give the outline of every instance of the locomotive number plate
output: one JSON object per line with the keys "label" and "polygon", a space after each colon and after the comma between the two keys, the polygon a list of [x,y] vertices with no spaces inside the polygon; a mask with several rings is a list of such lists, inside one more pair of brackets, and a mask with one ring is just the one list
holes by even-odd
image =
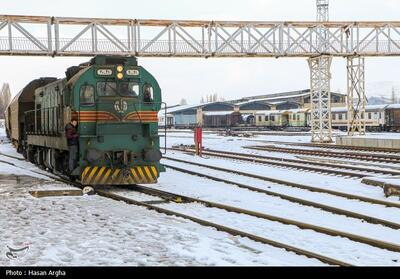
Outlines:
{"label": "locomotive number plate", "polygon": [[133,69],[129,69],[126,71],[127,75],[135,76],[139,75],[139,70]]}
{"label": "locomotive number plate", "polygon": [[103,76],[111,76],[113,72],[111,69],[98,69],[97,72],[98,75]]}

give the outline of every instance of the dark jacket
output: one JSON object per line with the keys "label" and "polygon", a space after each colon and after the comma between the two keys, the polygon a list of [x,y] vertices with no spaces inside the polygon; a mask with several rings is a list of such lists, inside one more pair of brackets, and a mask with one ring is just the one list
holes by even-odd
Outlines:
{"label": "dark jacket", "polygon": [[65,126],[65,135],[67,139],[67,145],[70,146],[74,145],[78,145],[78,139],[79,137],[77,131],[77,127],[75,127],[70,123]]}

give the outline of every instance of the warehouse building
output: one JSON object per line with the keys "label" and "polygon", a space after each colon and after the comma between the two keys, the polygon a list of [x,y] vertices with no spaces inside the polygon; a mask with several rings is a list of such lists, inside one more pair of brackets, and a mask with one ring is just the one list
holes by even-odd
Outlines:
{"label": "warehouse building", "polygon": [[[255,124],[256,120],[255,116],[257,112],[272,111],[282,111],[305,110],[310,109],[310,89],[297,91],[287,92],[254,96],[246,97],[239,99],[221,102],[217,102],[202,104],[173,106],[167,109],[167,115],[169,126],[172,121],[175,128],[188,128],[196,126],[198,123],[202,123],[204,127],[233,126],[241,124],[247,125],[251,125]],[[332,107],[341,107],[346,105],[346,95],[339,93],[331,92],[331,101]],[[159,119],[165,119],[163,110],[159,115]]]}

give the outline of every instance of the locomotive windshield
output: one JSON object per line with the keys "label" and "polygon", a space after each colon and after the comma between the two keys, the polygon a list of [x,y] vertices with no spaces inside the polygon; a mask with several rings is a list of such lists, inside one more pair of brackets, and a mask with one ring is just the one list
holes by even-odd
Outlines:
{"label": "locomotive windshield", "polygon": [[128,97],[137,97],[139,92],[139,87],[138,83],[134,82],[118,82],[120,83],[112,82],[98,82],[97,85],[97,92],[98,96],[114,96],[118,95]]}

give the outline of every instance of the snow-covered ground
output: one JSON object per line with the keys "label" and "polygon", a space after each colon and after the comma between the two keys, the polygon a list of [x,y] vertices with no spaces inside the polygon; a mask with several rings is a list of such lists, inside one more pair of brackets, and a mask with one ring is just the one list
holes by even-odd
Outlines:
{"label": "snow-covered ground", "polygon": [[[39,189],[70,189],[68,185],[58,183],[39,173],[46,173],[30,163],[0,155],[0,265],[323,265],[318,261],[244,238],[232,236],[181,218],[166,215],[135,206],[97,196],[33,198],[28,191]],[[178,172],[167,167],[167,172],[162,174],[154,188],[225,204],[359,235],[400,245],[400,230],[368,223],[355,219],[248,190],[232,185]],[[400,254],[346,239],[250,216],[207,207],[200,204],[179,204],[172,203],[158,205],[203,219],[321,254],[356,265],[400,265]],[[311,186],[400,204],[397,197],[385,198],[381,188],[365,185],[358,179],[341,177],[219,158],[200,158],[180,152],[167,151],[167,156],[186,160],[304,184]],[[400,224],[400,209],[373,204],[322,193],[308,191],[262,180],[209,169],[163,159],[164,163],[230,180],[262,189],[336,207]],[[259,154],[277,158],[296,158],[296,154],[289,154],[249,150],[241,147],[269,141],[309,142],[310,136],[257,135],[251,138],[223,137],[213,133],[206,133],[203,138],[205,148]],[[178,144],[193,144],[193,135],[191,131],[168,132],[167,147]],[[17,259],[12,260],[6,257],[7,245],[14,248],[22,247],[28,242],[30,248]],[[157,198],[126,190],[114,190],[142,201],[156,200]],[[6,140],[0,147],[0,153],[20,157]],[[0,129],[0,139],[4,139],[4,131]]]}
{"label": "snow-covered ground", "polygon": [[[45,176],[0,162],[0,266],[27,265],[186,265],[324,265],[318,261],[244,238],[235,236],[180,218],[157,213],[140,207],[126,204],[97,196],[59,197],[35,198],[30,195],[29,191],[41,189],[42,190],[70,189],[71,186],[56,183]],[[28,245],[30,250],[20,252],[17,259],[10,259],[5,255],[9,250],[7,246],[14,248],[22,248]],[[5,160],[34,171],[41,171],[29,163],[2,156],[0,160]],[[0,144],[0,152],[19,157],[8,143]]]}

